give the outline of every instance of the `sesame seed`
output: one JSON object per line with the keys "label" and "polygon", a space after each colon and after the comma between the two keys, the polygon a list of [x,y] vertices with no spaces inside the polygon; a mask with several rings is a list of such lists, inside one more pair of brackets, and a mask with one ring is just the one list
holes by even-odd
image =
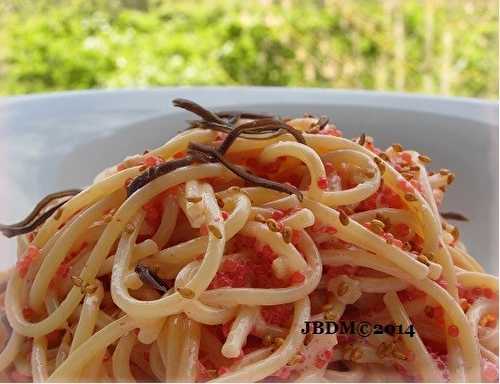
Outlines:
{"label": "sesame seed", "polygon": [[429,157],[425,155],[419,155],[418,158],[419,161],[425,164],[431,163],[432,159]]}
{"label": "sesame seed", "polygon": [[131,234],[135,230],[135,226],[131,223],[128,223],[125,228],[126,233]]}
{"label": "sesame seed", "polygon": [[362,133],[359,138],[358,140],[358,144],[362,146],[364,146],[364,145],[366,141],[366,134],[364,133]]}
{"label": "sesame seed", "polygon": [[184,287],[179,287],[178,289],[177,287],[177,292],[183,297],[187,299],[193,299],[195,296],[195,292],[192,290],[188,288]]}
{"label": "sesame seed", "polygon": [[398,143],[394,143],[393,145],[392,143],[392,147],[395,152],[399,152],[403,151],[403,147],[402,145]]}
{"label": "sesame seed", "polygon": [[450,185],[455,179],[455,174],[451,173],[450,173],[447,178],[447,184]]}
{"label": "sesame seed", "polygon": [[280,230],[280,224],[275,220],[271,218],[266,220],[266,223],[269,229],[273,232],[279,232]]}
{"label": "sesame seed", "polygon": [[91,285],[87,285],[84,290],[85,290],[85,293],[90,294],[91,294],[95,293],[98,288],[99,287],[95,284],[89,284]]}
{"label": "sesame seed", "polygon": [[220,240],[223,237],[221,232],[219,228],[216,226],[212,224],[209,224],[208,227],[209,232],[215,237]]}
{"label": "sesame seed", "polygon": [[76,276],[71,276],[71,278],[73,285],[77,287],[81,287],[83,282],[83,281],[80,277]]}
{"label": "sesame seed", "polygon": [[430,263],[427,257],[422,254],[420,255],[418,255],[417,258],[418,261],[427,266],[431,265],[430,264]]}
{"label": "sesame seed", "polygon": [[202,197],[200,196],[190,196],[186,198],[186,202],[187,201],[190,203],[198,203],[202,201]]}
{"label": "sesame seed", "polygon": [[287,226],[285,226],[282,231],[282,236],[285,243],[290,243],[292,239],[293,234],[293,230],[291,227]]}
{"label": "sesame seed", "polygon": [[451,173],[450,170],[446,169],[440,169],[439,172],[441,175],[445,176]]}
{"label": "sesame seed", "polygon": [[267,334],[267,336],[266,334],[262,340],[262,342],[264,346],[268,346],[272,345],[273,341],[273,339],[271,335]]}
{"label": "sesame seed", "polygon": [[265,223],[266,221],[265,217],[261,214],[256,214],[254,218],[255,220],[256,221],[261,223]]}
{"label": "sesame seed", "polygon": [[389,161],[389,157],[383,152],[378,155],[380,159],[381,159],[385,161]]}
{"label": "sesame seed", "polygon": [[224,201],[219,197],[216,198],[218,206],[221,208],[225,207],[224,206]]}
{"label": "sesame seed", "polygon": [[418,200],[416,196],[414,194],[410,193],[406,193],[404,196],[404,197],[406,201],[410,201],[411,202],[416,201]]}
{"label": "sesame seed", "polygon": [[346,294],[349,288],[347,284],[345,282],[341,282],[338,286],[336,290],[337,296],[341,297],[342,296]]}
{"label": "sesame seed", "polygon": [[349,218],[343,211],[339,211],[339,219],[340,221],[343,226],[347,226],[349,223]]}

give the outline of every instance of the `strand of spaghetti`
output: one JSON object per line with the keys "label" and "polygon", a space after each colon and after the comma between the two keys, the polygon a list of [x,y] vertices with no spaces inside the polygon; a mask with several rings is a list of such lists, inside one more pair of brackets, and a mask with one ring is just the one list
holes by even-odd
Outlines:
{"label": "strand of spaghetti", "polygon": [[448,248],[452,256],[455,254],[460,258],[467,260],[467,261],[473,268],[472,272],[478,272],[483,273],[485,272],[483,267],[477,262],[478,261],[466,252],[456,247],[448,246]]}
{"label": "strand of spaghetti", "polygon": [[4,370],[12,363],[19,352],[24,340],[23,336],[13,331],[11,334],[9,339],[7,343],[0,354],[0,371]]}
{"label": "strand of spaghetti", "polygon": [[163,211],[160,224],[157,230],[151,239],[156,243],[159,249],[162,249],[166,245],[172,234],[175,228],[176,223],[178,214],[179,208],[175,200],[172,196],[167,196],[163,201],[162,205]]}
{"label": "strand of spaghetti", "polygon": [[[159,252],[159,247],[152,239],[147,239],[142,242],[134,245],[131,258],[132,262],[138,262],[147,257],[151,256]],[[100,268],[98,272],[97,277],[104,276],[111,273],[114,261],[114,254],[105,259]]]}
{"label": "strand of spaghetti", "polygon": [[33,244],[40,248],[51,238],[58,228],[77,212],[84,207],[91,205],[105,196],[111,194],[117,190],[123,188],[127,179],[136,177],[140,172],[138,167],[133,167],[122,171],[110,176],[99,182],[90,186],[72,198],[61,207],[60,213],[52,215],[40,228],[33,242]]}
{"label": "strand of spaghetti", "polygon": [[359,286],[362,292],[373,293],[385,293],[391,291],[400,291],[408,287],[408,283],[405,281],[398,278],[392,277],[378,278],[368,277],[364,277],[360,276],[354,278],[359,282]]}
{"label": "strand of spaghetti", "polygon": [[280,157],[287,156],[293,157],[305,163],[309,171],[311,180],[308,191],[308,196],[312,199],[318,200],[322,199],[323,191],[320,187],[317,181],[321,179],[326,179],[326,174],[324,166],[320,157],[313,149],[303,144],[296,142],[287,142],[283,141],[268,146],[263,149],[259,156],[260,162],[269,163]]}
{"label": "strand of spaghetti", "polygon": [[[167,264],[186,264],[200,254],[206,251],[208,243],[208,236],[201,236],[196,238],[167,248],[161,251],[151,259]],[[227,240],[231,239],[235,235],[239,232],[247,220],[249,215],[251,204],[249,199],[244,193],[235,193],[223,199],[225,204],[234,203],[234,208],[224,223],[224,228]]]}
{"label": "strand of spaghetti", "polygon": [[[438,226],[439,247],[436,253],[436,259],[443,268],[443,276],[447,282],[447,289],[455,300],[459,303],[458,287],[452,258],[444,241],[443,240],[443,231],[441,226]],[[419,158],[417,153],[413,151],[411,154],[413,159],[419,168],[419,181],[422,188],[422,194],[429,204],[434,216],[436,220],[440,220],[440,216],[426,170]]]}
{"label": "strand of spaghetti", "polygon": [[189,318],[202,324],[212,325],[223,324],[233,319],[236,313],[236,308],[220,308],[209,306],[204,304],[198,300],[191,300],[183,305],[183,311]]}
{"label": "strand of spaghetti", "polygon": [[45,382],[48,377],[47,347],[47,339],[44,335],[43,337],[33,339],[33,345],[31,353],[31,362],[33,382]]}
{"label": "strand of spaghetti", "polygon": [[178,152],[185,151],[187,148],[190,142],[205,143],[209,143],[214,141],[218,133],[209,130],[199,129],[193,129],[188,131],[183,132],[177,135],[173,138],[168,141],[163,145],[155,149],[150,151],[149,153],[163,158],[168,159]]}
{"label": "strand of spaghetti", "polygon": [[[130,248],[131,244],[126,245],[126,241],[121,241],[115,256],[116,259],[113,268],[111,286],[111,291],[113,299],[118,306],[127,313],[133,316],[144,318],[152,318],[180,312],[183,300],[178,292],[172,294],[161,299],[150,301],[142,301],[135,299],[129,295],[123,282],[123,278],[128,267],[129,261]],[[215,232],[210,232],[207,250],[200,267],[195,275],[184,288],[192,290],[195,294],[206,289],[215,275],[221,260],[224,247],[224,229],[221,223],[220,211],[211,187],[204,185],[203,198],[205,204],[207,224],[216,228],[221,238],[217,238]],[[165,308],[168,313],[161,312],[161,307]],[[125,233],[121,239],[126,239]]]}
{"label": "strand of spaghetti", "polygon": [[[471,306],[466,313],[466,317],[469,323],[472,328],[472,332],[474,335],[478,335],[479,325],[480,320],[486,315],[493,313],[498,312],[498,302],[491,300],[477,299]],[[495,347],[495,345],[490,346],[483,342],[482,344],[487,347]],[[496,344],[498,347],[498,336],[496,339]],[[480,337],[479,341],[483,341]]]}
{"label": "strand of spaghetti", "polygon": [[249,365],[257,362],[263,360],[273,353],[273,347],[263,347],[265,348],[260,348],[249,353],[244,355],[244,356],[232,365],[230,369],[233,371],[237,371]]}
{"label": "strand of spaghetti", "polygon": [[125,190],[119,190],[106,198],[98,202],[83,212],[79,216],[64,232],[56,242],[51,250],[44,259],[31,288],[29,298],[29,306],[35,310],[40,311],[42,307],[44,298],[51,280],[63,260],[66,256],[69,250],[78,237],[82,236],[91,224],[104,215],[105,212],[116,207],[124,201],[125,197]]}
{"label": "strand of spaghetti", "polygon": [[413,258],[396,246],[385,243],[381,238],[353,220],[349,220],[348,225],[343,225],[340,220],[338,211],[323,204],[315,202],[305,197],[303,204],[313,212],[319,221],[328,225],[333,225],[337,230],[336,236],[340,239],[375,253],[384,258],[389,260],[407,272],[420,279],[425,277],[428,273],[428,267]]}
{"label": "strand of spaghetti", "polygon": [[424,292],[438,302],[445,309],[445,314],[450,320],[459,330],[457,338],[463,354],[464,362],[464,370],[468,381],[480,381],[480,361],[479,346],[462,309],[459,305],[447,291],[434,281],[427,279],[418,280],[412,277],[408,281],[418,289]]}
{"label": "strand of spaghetti", "polygon": [[301,234],[298,246],[304,254],[309,266],[305,274],[305,279],[303,283],[285,288],[264,289],[258,288],[222,288],[214,289],[203,292],[199,300],[206,304],[215,306],[230,307],[237,305],[257,306],[260,305],[274,305],[294,302],[311,293],[317,286],[321,278],[322,269],[322,265],[318,250],[313,241],[305,231],[301,231]]}
{"label": "strand of spaghetti", "polygon": [[306,296],[294,303],[294,315],[288,335],[280,347],[269,356],[263,360],[250,364],[234,372],[230,372],[219,377],[214,381],[221,382],[254,381],[258,381],[263,379],[275,372],[285,365],[298,351],[304,340],[305,335],[301,333],[301,329],[305,321],[309,320],[310,312],[310,305],[308,297]]}
{"label": "strand of spaghetti", "polygon": [[314,225],[315,219],[314,215],[309,209],[303,208],[291,214],[280,221],[282,225],[287,226],[293,229],[297,230],[306,228]]}
{"label": "strand of spaghetti", "polygon": [[484,347],[485,346],[480,345],[480,349],[482,357],[486,358],[485,359],[498,366],[499,362],[498,356],[493,352]]}
{"label": "strand of spaghetti", "polygon": [[237,315],[231,326],[230,330],[226,338],[226,340],[222,348],[222,355],[228,358],[237,358],[241,354],[243,346],[246,344],[247,338],[255,324],[255,320],[260,308],[258,307],[254,307],[242,306],[239,310]]}
{"label": "strand of spaghetti", "polygon": [[[80,276],[83,281],[91,281],[96,275],[102,263],[119,235],[133,215],[150,199],[164,190],[193,178],[213,177],[227,175],[228,173],[223,167],[217,164],[202,164],[202,165],[183,167],[154,180],[128,198],[115,214],[112,220],[107,226],[98,242],[95,246]],[[20,288],[20,280],[16,273],[10,280],[7,289],[6,303],[9,302],[7,313],[10,324],[20,333],[33,337],[48,333],[57,328],[75,309],[82,297],[80,290],[76,287],[71,290],[55,312],[37,323],[30,323],[25,320],[22,314],[22,308],[19,295],[14,292]],[[180,301],[180,296],[176,293],[162,301],[165,308],[171,308],[175,311],[176,307],[171,305],[173,301]],[[161,304],[155,302],[153,312],[161,311]]]}
{"label": "strand of spaghetti", "polygon": [[78,322],[74,334],[70,349],[69,354],[73,353],[81,344],[91,337],[94,331],[100,304],[104,295],[102,284],[99,280],[96,280],[97,288],[95,292],[91,294],[87,294],[83,303]]}
{"label": "strand of spaghetti", "polygon": [[127,316],[123,316],[99,331],[77,348],[52,374],[48,379],[49,382],[67,381],[74,377],[85,365],[91,361],[94,356],[125,334],[136,327],[135,321]]}
{"label": "strand of spaghetti", "polygon": [[371,158],[365,154],[361,152],[349,149],[339,150],[326,153],[322,157],[322,161],[331,163],[334,165],[340,165],[344,163],[357,166],[363,170],[366,176],[365,180],[354,187],[346,190],[336,191],[324,191],[321,198],[321,202],[329,206],[335,206],[346,205],[356,203],[366,199],[376,192],[380,186],[381,180],[380,170]]}
{"label": "strand of spaghetti", "polygon": [[137,322],[139,330],[137,337],[140,343],[145,344],[150,344],[154,342],[157,338],[163,327],[165,322],[165,318],[156,318],[154,319],[137,319]]}
{"label": "strand of spaghetti", "polygon": [[129,333],[121,337],[119,340],[112,357],[113,377],[119,382],[135,382],[135,379],[130,369],[130,356],[133,348],[137,341],[136,335],[132,332]]}
{"label": "strand of spaghetti", "polygon": [[183,319],[183,315],[173,315],[168,318],[167,323],[168,324],[167,337],[168,342],[166,346],[166,352],[167,362],[165,366],[166,370],[165,378],[167,382],[173,382],[177,380],[177,378],[179,367],[179,359],[182,349],[182,341],[185,336],[185,332]]}
{"label": "strand of spaghetti", "polygon": [[460,252],[457,251],[455,247],[448,245],[447,245],[450,256],[451,254],[453,264],[458,267],[467,271],[474,272],[480,272],[472,262],[468,259],[464,257],[464,253]]}
{"label": "strand of spaghetti", "polygon": [[402,209],[388,208],[378,208],[376,209],[360,212],[355,213],[349,216],[351,220],[352,219],[360,223],[365,223],[375,219],[378,214],[389,219],[392,225],[394,223],[402,223],[408,226],[410,231],[407,236],[411,238],[412,232],[419,234],[422,238],[423,234],[422,231],[415,221],[414,217],[411,212],[406,211]]}
{"label": "strand of spaghetti", "polygon": [[64,333],[63,337],[58,347],[55,362],[55,366],[56,368],[61,365],[63,361],[67,358],[68,354],[69,354],[70,342],[72,336],[71,331],[70,329],[67,329]]}
{"label": "strand of spaghetti", "polygon": [[[430,355],[427,349],[418,334],[413,337],[403,336],[402,338],[405,345],[412,353],[415,358],[415,364],[422,379],[427,382],[444,382],[445,380],[437,366],[435,360]],[[412,324],[406,312],[397,295],[394,291],[390,291],[383,296],[383,300],[392,318],[396,324],[401,325],[405,330]]]}
{"label": "strand of spaghetti", "polygon": [[290,272],[298,271],[303,273],[306,269],[307,265],[301,254],[297,250],[291,243],[286,243],[283,239],[281,233],[271,231],[266,224],[253,221],[248,221],[239,233],[250,237],[254,237],[259,241],[270,246],[275,253],[285,258]]}
{"label": "strand of spaghetti", "polygon": [[498,277],[489,274],[477,272],[461,272],[457,274],[457,280],[460,284],[466,288],[482,287],[490,289],[498,295],[499,288],[498,281]]}
{"label": "strand of spaghetti", "polygon": [[184,318],[185,335],[178,363],[179,367],[177,375],[177,380],[181,382],[193,382],[196,380],[199,348],[201,331],[199,323],[188,318]]}
{"label": "strand of spaghetti", "polygon": [[[428,204],[423,198],[419,192],[415,190],[415,196],[417,200],[408,204],[409,209],[417,213],[421,226],[425,233],[424,240],[424,252],[434,252],[438,246],[438,236],[440,224],[438,220],[434,216]],[[373,159],[376,155],[363,146],[344,138],[325,135],[305,134],[306,143],[314,149],[320,154],[330,151],[344,149],[350,149],[361,152]],[[228,154],[260,149],[262,149],[279,141],[294,141],[293,136],[287,134],[276,138],[265,140],[251,140],[238,138],[228,150]],[[396,192],[400,197],[404,198],[404,193],[397,184],[401,179],[398,172],[389,164],[381,160],[386,169],[383,175],[384,183]]]}
{"label": "strand of spaghetti", "polygon": [[151,346],[149,356],[149,361],[151,370],[157,379],[161,382],[165,382],[165,369],[160,353],[159,348],[157,343],[153,343]]}

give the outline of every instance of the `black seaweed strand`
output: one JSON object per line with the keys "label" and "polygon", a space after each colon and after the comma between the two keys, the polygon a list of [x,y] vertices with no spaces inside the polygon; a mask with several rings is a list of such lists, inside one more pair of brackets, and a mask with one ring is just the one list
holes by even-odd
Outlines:
{"label": "black seaweed strand", "polygon": [[190,143],[188,149],[189,154],[202,153],[207,154],[212,162],[219,162],[232,172],[246,181],[253,185],[275,190],[289,194],[295,194],[301,202],[303,199],[303,195],[297,188],[291,185],[277,182],[256,176],[247,172],[243,167],[228,162],[217,149],[206,145],[195,143]]}

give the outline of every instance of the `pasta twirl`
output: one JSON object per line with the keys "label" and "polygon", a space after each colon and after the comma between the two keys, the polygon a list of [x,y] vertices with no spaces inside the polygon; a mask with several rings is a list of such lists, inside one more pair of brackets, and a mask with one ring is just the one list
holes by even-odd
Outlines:
{"label": "pasta twirl", "polygon": [[[438,213],[443,194],[454,177],[445,169],[433,174],[425,168],[431,159],[396,143],[382,152],[368,135],[346,140],[335,126],[317,118],[284,119],[240,112],[216,114],[188,100],[174,100],[174,104],[199,116],[185,131],[154,150],[130,157],[100,173],[91,185],[81,190],[69,190],[47,196],[26,219],[13,225],[0,225],[5,235],[18,235],[19,257],[15,268],[1,276],[5,304],[1,308],[8,321],[1,329],[0,371],[12,380],[21,377],[36,381],[153,381],[214,382],[255,381],[498,381],[498,278],[485,272],[460,241],[458,229]],[[382,327],[382,334],[362,334],[359,324]],[[338,334],[311,334],[314,329],[329,329],[334,321]],[[356,330],[346,335],[339,331],[349,326]],[[463,215],[447,213],[453,219]]]}

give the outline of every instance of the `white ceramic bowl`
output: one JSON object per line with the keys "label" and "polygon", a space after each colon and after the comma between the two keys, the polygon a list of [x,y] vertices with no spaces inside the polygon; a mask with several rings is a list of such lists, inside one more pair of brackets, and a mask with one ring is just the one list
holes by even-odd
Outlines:
{"label": "white ceramic bowl", "polygon": [[[0,175],[0,222],[16,221],[25,215],[35,202],[48,193],[65,188],[85,186],[103,168],[121,160],[127,155],[160,145],[185,126],[185,120],[193,117],[186,113],[173,110],[170,105],[171,99],[177,97],[190,98],[211,108],[272,112],[285,116],[299,116],[306,112],[329,115],[346,137],[354,137],[363,132],[375,137],[377,143],[384,148],[395,141],[429,155],[433,158],[432,168],[449,168],[457,174],[457,180],[449,190],[443,210],[460,211],[470,218],[471,222],[458,224],[466,244],[473,255],[493,274],[498,272],[498,106],[494,103],[469,99],[445,98],[385,93],[309,89],[257,88],[240,88],[174,88],[138,90],[76,92],[8,98],[0,102],[0,153],[2,164]],[[0,267],[4,267],[14,262],[15,242],[0,239]]]}

